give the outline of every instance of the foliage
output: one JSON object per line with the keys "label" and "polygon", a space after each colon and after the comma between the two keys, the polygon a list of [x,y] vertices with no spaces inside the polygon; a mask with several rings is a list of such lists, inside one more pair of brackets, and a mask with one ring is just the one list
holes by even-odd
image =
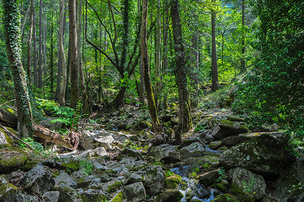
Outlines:
{"label": "foliage", "polygon": [[165,176],[168,177],[170,177],[175,174],[170,170],[169,170],[165,172]]}
{"label": "foliage", "polygon": [[[44,150],[43,146],[39,143],[34,141],[32,138],[28,137],[26,138],[22,138],[22,140],[28,144],[38,152],[40,152],[44,151]],[[18,144],[20,148],[27,148],[27,145],[20,141],[18,141]]]}
{"label": "foliage", "polygon": [[90,160],[86,159],[81,159],[79,162],[79,168],[80,170],[85,172],[87,175],[91,175],[92,174],[93,166],[92,162]]}
{"label": "foliage", "polygon": [[267,0],[257,1],[251,0],[250,2],[254,8],[261,22],[257,36],[257,41],[254,45],[262,55],[256,59],[253,70],[247,74],[246,80],[239,83],[239,90],[236,101],[234,104],[234,111],[242,112],[246,113],[250,118],[253,125],[258,127],[262,123],[268,122],[269,124],[276,123],[280,125],[286,125],[292,130],[299,134],[303,134],[303,92],[304,70],[303,66],[304,50],[303,30],[304,16],[301,14],[304,9],[304,4],[300,1],[281,1]]}
{"label": "foliage", "polygon": [[225,169],[222,167],[220,167],[219,172],[219,176],[217,180],[216,178],[216,182],[221,182],[225,177]]}

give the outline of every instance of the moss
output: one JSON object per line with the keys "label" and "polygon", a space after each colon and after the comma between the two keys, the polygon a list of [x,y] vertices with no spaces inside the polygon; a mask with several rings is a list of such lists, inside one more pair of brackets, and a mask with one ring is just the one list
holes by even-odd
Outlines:
{"label": "moss", "polygon": [[116,191],[122,187],[122,183],[119,181],[115,182],[114,184],[109,186],[107,190],[109,193],[115,192]]}
{"label": "moss", "polygon": [[75,161],[69,161],[71,162],[66,162],[61,164],[61,167],[66,169],[68,173],[69,171],[70,173],[74,171],[77,171],[79,168],[79,162]]}
{"label": "moss", "polygon": [[9,146],[12,146],[13,142],[10,138],[5,132],[4,130],[0,128],[0,132],[2,132],[4,134],[6,141],[7,142]]}
{"label": "moss", "polygon": [[221,183],[215,183],[211,185],[211,188],[218,189],[223,192],[225,192],[227,189],[225,185]]}
{"label": "moss", "polygon": [[51,175],[52,173],[53,178],[55,178],[60,175],[60,171],[58,170],[52,170]]}
{"label": "moss", "polygon": [[224,151],[229,149],[226,147],[221,147],[217,149],[219,150],[217,151]]}
{"label": "moss", "polygon": [[219,195],[215,198],[217,199],[215,199],[210,202],[239,202],[239,201],[235,196],[228,194],[223,194]]}
{"label": "moss", "polygon": [[26,172],[30,170],[38,164],[38,161],[34,161],[36,160],[32,161],[27,161],[26,164],[21,167],[22,170]]}
{"label": "moss", "polygon": [[2,153],[3,152],[5,155],[2,154],[0,157],[0,173],[7,173],[12,172],[19,169],[20,168],[25,164],[28,158],[28,155],[24,151],[19,148],[7,146],[1,146],[0,149],[0,153]]}
{"label": "moss", "polygon": [[220,123],[225,126],[227,127],[231,127],[232,129],[233,125],[233,122],[228,120],[221,120]]}
{"label": "moss", "polygon": [[119,192],[118,192],[110,202],[122,202],[125,197],[124,196],[123,192],[121,191]]}
{"label": "moss", "polygon": [[96,194],[90,195],[92,194],[83,193],[81,196],[82,201],[85,202],[89,202],[96,201],[100,202],[107,201],[107,197],[105,195],[101,194]]}
{"label": "moss", "polygon": [[19,188],[8,182],[8,181],[5,175],[0,175],[0,197],[1,195],[0,201],[7,201],[5,200],[9,201],[8,199],[11,195],[15,195],[19,192]]}
{"label": "moss", "polygon": [[171,176],[166,178],[166,187],[170,189],[174,189],[177,188],[178,184],[180,184],[182,180],[182,177],[178,175],[174,174]]}

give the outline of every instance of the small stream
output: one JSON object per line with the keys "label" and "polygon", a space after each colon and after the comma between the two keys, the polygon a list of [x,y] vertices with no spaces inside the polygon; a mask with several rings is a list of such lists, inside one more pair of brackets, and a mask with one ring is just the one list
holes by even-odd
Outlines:
{"label": "small stream", "polygon": [[178,188],[180,191],[184,196],[181,200],[181,202],[187,202],[186,198],[186,194],[191,190],[194,192],[194,196],[193,199],[197,199],[204,202],[210,202],[214,199],[214,189],[209,189],[205,187],[196,180],[192,179],[191,179],[187,177],[188,173],[190,173],[189,168],[192,166],[190,165],[189,165],[181,167],[173,168],[172,167],[171,171],[176,174],[181,176],[183,181],[187,183],[187,187],[184,187],[181,185],[180,184]]}

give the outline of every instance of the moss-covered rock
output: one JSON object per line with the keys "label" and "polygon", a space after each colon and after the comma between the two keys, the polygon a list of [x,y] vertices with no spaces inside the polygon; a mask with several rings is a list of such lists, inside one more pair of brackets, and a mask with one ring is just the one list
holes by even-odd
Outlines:
{"label": "moss-covered rock", "polygon": [[228,150],[223,153],[219,160],[222,165],[227,168],[242,167],[255,172],[259,173],[263,175],[278,175],[284,170],[285,166],[295,161],[295,157],[291,155],[284,149],[287,145],[285,142],[285,144],[278,138],[276,138],[268,134],[263,134],[254,138],[249,142],[243,143]]}
{"label": "moss-covered rock", "polygon": [[217,139],[222,139],[228,136],[244,133],[246,133],[250,130],[244,125],[244,123],[239,122],[235,122],[227,120],[221,120],[218,125],[212,132],[213,137],[214,137]]}
{"label": "moss-covered rock", "polygon": [[26,164],[21,167],[22,170],[26,172],[30,170],[37,165],[39,161],[35,160],[30,160],[32,161],[27,161]]}
{"label": "moss-covered rock", "polygon": [[162,145],[150,147],[148,151],[148,155],[154,157],[155,161],[159,161],[163,160],[166,163],[172,163],[179,162],[180,160],[180,154],[176,146],[167,144],[162,144]]}
{"label": "moss-covered rock", "polygon": [[304,161],[300,161],[294,163],[287,167],[284,171],[280,176],[278,180],[275,184],[275,189],[273,195],[278,201],[289,201],[300,202],[304,201]]}
{"label": "moss-covered rock", "polygon": [[126,197],[123,191],[119,191],[110,201],[111,202],[123,202],[123,201]]}
{"label": "moss-covered rock", "polygon": [[79,168],[79,161],[68,160],[68,161],[61,163],[61,165],[60,165],[62,169],[65,169],[67,173],[71,173],[78,170]]}
{"label": "moss-covered rock", "polygon": [[183,197],[183,194],[177,189],[170,189],[166,190],[162,193],[157,196],[156,198],[156,202],[180,202]]}
{"label": "moss-covered rock", "polygon": [[208,145],[210,149],[215,150],[221,146],[222,142],[223,141],[216,141],[212,142]]}
{"label": "moss-covered rock", "polygon": [[107,201],[108,199],[105,194],[106,193],[104,193],[99,190],[95,190],[92,189],[85,191],[82,193],[81,194],[81,198],[83,202],[90,202],[95,201],[97,202],[101,201],[99,202]]}
{"label": "moss-covered rock", "polygon": [[120,189],[122,187],[122,183],[120,181],[116,181],[115,183],[109,186],[108,187],[107,192],[111,193],[116,191]]}
{"label": "moss-covered rock", "polygon": [[59,196],[59,200],[57,201],[70,202],[74,202],[81,198],[78,192],[74,189],[70,187],[63,183],[62,183],[58,186],[53,188],[55,189],[52,190],[57,191],[61,192],[60,193]]}
{"label": "moss-covered rock", "polygon": [[0,145],[12,146],[13,142],[10,138],[5,132],[4,130],[0,128]]}
{"label": "moss-covered rock", "polygon": [[0,202],[14,201],[16,195],[20,192],[19,188],[10,183],[9,182],[6,177],[5,175],[0,175]]}
{"label": "moss-covered rock", "polygon": [[21,149],[15,147],[7,146],[2,146],[4,145],[0,146],[0,173],[4,173],[3,174],[15,171],[22,167],[26,162],[28,158],[28,155]]}
{"label": "moss-covered rock", "polygon": [[224,145],[229,148],[240,144],[252,140],[253,136],[247,136],[240,134],[241,135],[237,135],[229,136],[227,137],[222,140],[222,145]]}
{"label": "moss-covered rock", "polygon": [[178,175],[174,174],[171,176],[166,178],[166,187],[170,189],[176,189],[179,183],[181,183],[182,179],[182,177]]}
{"label": "moss-covered rock", "polygon": [[117,158],[118,161],[122,160],[124,158],[132,158],[136,160],[141,160],[141,158],[142,160],[141,155],[139,151],[126,148],[127,149],[125,149],[119,153],[119,154]]}
{"label": "moss-covered rock", "polygon": [[210,202],[240,202],[235,196],[228,194],[222,194],[220,195],[219,195],[215,198],[217,199],[215,199]]}

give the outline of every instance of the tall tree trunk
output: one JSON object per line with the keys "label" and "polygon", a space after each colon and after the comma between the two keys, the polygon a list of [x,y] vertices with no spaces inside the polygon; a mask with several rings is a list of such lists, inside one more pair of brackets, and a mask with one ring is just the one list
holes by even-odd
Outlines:
{"label": "tall tree trunk", "polygon": [[58,41],[59,45],[59,49],[61,61],[62,77],[60,87],[59,98],[59,102],[61,106],[65,106],[65,100],[67,76],[66,67],[66,58],[65,56],[63,43],[64,39],[63,37],[64,35],[64,0],[59,0],[60,2],[60,8],[59,27],[59,36]]}
{"label": "tall tree trunk", "polygon": [[[139,98],[141,105],[145,105],[145,90],[144,77],[143,73],[142,58],[140,58],[139,68],[140,72],[140,76],[139,91]],[[141,8],[140,0],[138,0],[138,11],[140,14]]]}
{"label": "tall tree trunk", "polygon": [[161,2],[162,1],[158,0],[157,5],[157,18],[156,35],[156,39],[155,43],[156,47],[155,64],[155,70],[156,86],[155,95],[156,93],[155,99],[156,105],[159,106],[160,98],[160,90],[161,82],[160,84],[161,66]]}
{"label": "tall tree trunk", "polygon": [[82,59],[80,54],[81,52],[81,31],[82,23],[81,19],[82,7],[82,0],[79,0],[78,5],[78,29],[77,33],[78,45],[78,58],[79,72],[81,89],[83,105],[83,114],[88,114],[90,113],[89,108],[87,90],[85,84],[84,69],[83,71],[82,63]]}
{"label": "tall tree trunk", "polygon": [[[168,54],[167,56],[168,50],[168,39],[169,21],[169,7],[168,0],[163,1],[165,2],[163,7],[164,7],[165,14],[163,24],[163,30],[164,28],[163,35],[163,49],[164,47],[163,54],[163,71],[165,74],[168,70]],[[168,97],[167,93],[164,93],[164,95],[163,106],[165,110],[168,108]]]}
{"label": "tall tree trunk", "polygon": [[18,122],[17,127],[18,133],[20,137],[32,137],[33,130],[32,125],[32,115],[30,102],[28,90],[26,80],[26,75],[24,71],[21,63],[19,42],[20,38],[20,28],[19,9],[18,5],[17,0],[3,0],[4,18],[4,23],[6,39],[6,42],[8,57],[11,68],[14,81],[15,92],[17,109],[17,120]]}
{"label": "tall tree trunk", "polygon": [[180,21],[178,4],[178,0],[172,0],[171,3],[171,12],[173,32],[174,42],[174,46],[176,57],[177,78],[177,82],[179,94],[179,108],[180,106],[179,115],[179,121],[175,139],[177,144],[181,144],[181,133],[189,131],[192,127],[191,108],[189,94],[187,88],[187,82],[186,65],[184,49],[181,26]]}
{"label": "tall tree trunk", "polygon": [[37,86],[38,86],[37,71],[37,51],[36,47],[37,49],[36,42],[36,22],[35,5],[35,0],[34,3],[34,17],[33,34],[33,48],[34,46],[33,53],[33,60],[34,58],[33,67],[34,81],[34,85]]}
{"label": "tall tree trunk", "polygon": [[42,0],[40,0],[39,17],[39,54],[38,71],[38,88],[42,89],[42,59],[43,61],[42,56]]}
{"label": "tall tree trunk", "polygon": [[53,95],[54,91],[54,54],[53,56],[54,42],[53,36],[54,30],[54,22],[53,15],[53,11],[52,9],[51,26],[51,41],[50,58],[50,75],[51,73],[50,77],[51,81],[50,80],[51,84],[51,92]]}
{"label": "tall tree trunk", "polygon": [[246,69],[245,64],[245,0],[242,0],[242,48],[241,69],[243,72]]}
{"label": "tall tree trunk", "polygon": [[152,120],[152,124],[155,132],[161,132],[160,122],[159,121],[157,113],[153,90],[151,83],[150,75],[149,70],[149,62],[148,58],[147,41],[147,22],[148,4],[149,0],[143,0],[142,7],[142,23],[141,28],[142,26],[141,35],[141,50],[142,62],[144,72],[145,88],[148,102],[149,110]]}
{"label": "tall tree trunk", "polygon": [[[216,44],[215,22],[216,16],[216,11],[212,10],[211,12],[212,34],[212,90],[214,93],[217,89],[218,91],[218,72],[217,61]],[[217,0],[212,0],[212,2],[215,2]]]}
{"label": "tall tree trunk", "polygon": [[32,41],[33,31],[34,15],[34,0],[31,0],[30,11],[30,26],[28,39],[27,56],[27,72],[29,84],[31,84],[31,53]]}

